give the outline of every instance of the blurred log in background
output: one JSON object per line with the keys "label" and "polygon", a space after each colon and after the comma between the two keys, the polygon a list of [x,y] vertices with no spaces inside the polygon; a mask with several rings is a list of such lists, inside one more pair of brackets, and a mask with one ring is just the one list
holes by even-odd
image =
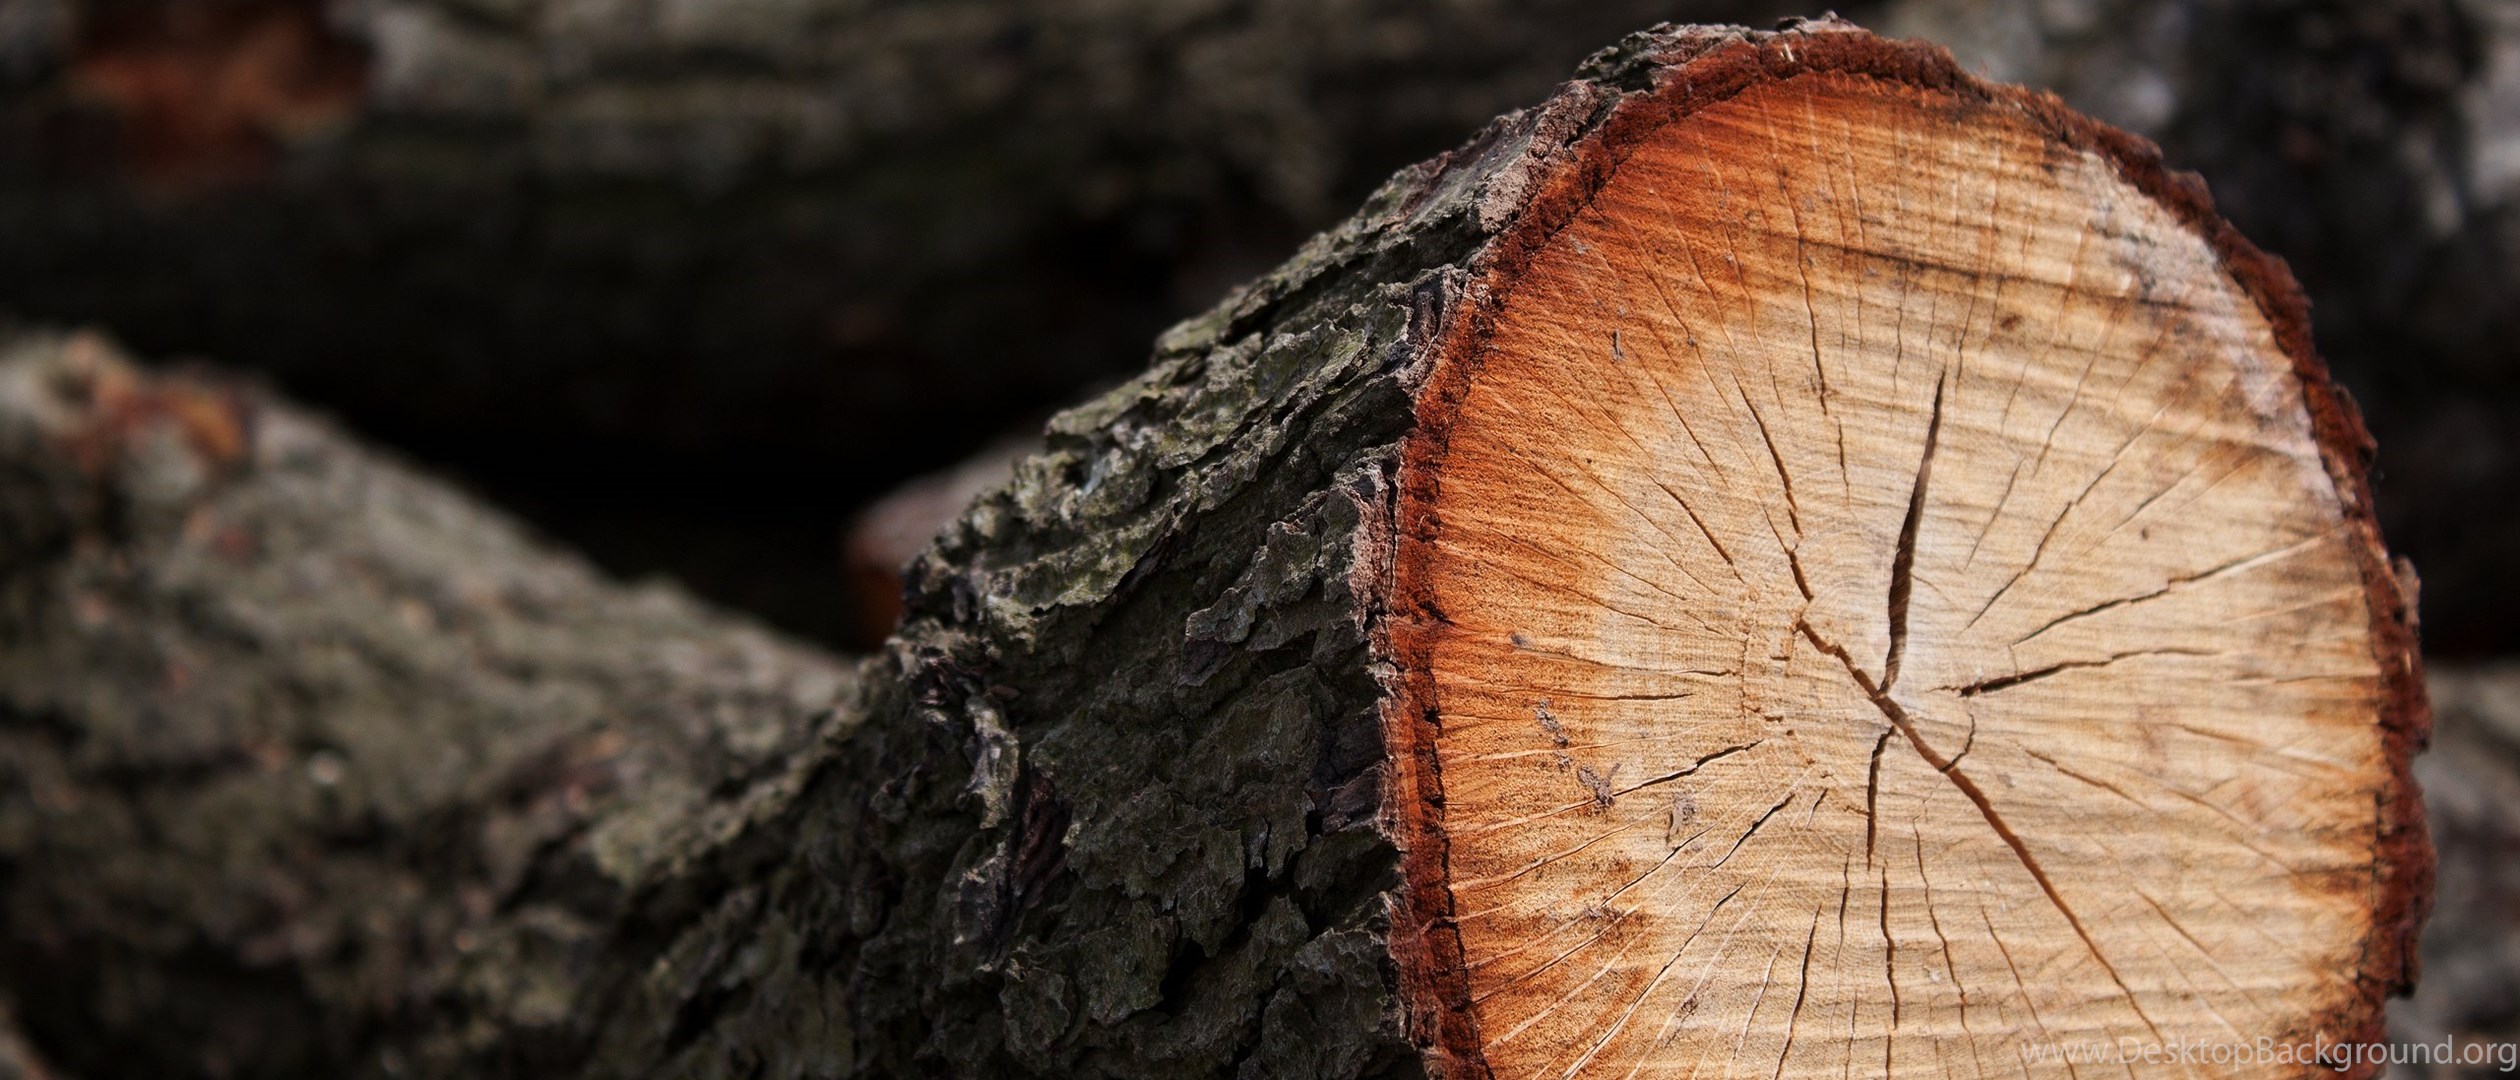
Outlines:
{"label": "blurred log in background", "polygon": [[[663,571],[812,638],[863,642],[835,551],[837,526],[860,504],[1142,364],[1145,340],[1346,211],[1382,176],[1543,92],[1596,45],[1655,19],[1761,22],[1802,9],[1768,0],[1369,4],[1331,0],[1142,1],[1085,6],[813,0],[0,0],[0,304],[37,318],[104,323],[149,355],[203,355],[272,373],[289,390],[490,493],[619,572]],[[1856,0],[1842,12],[1892,33],[1935,37],[1992,77],[2053,87],[2074,106],[2162,141],[2173,161],[2202,171],[2242,230],[2291,261],[2314,299],[2322,346],[2385,446],[2379,495],[2391,541],[2425,570],[2428,647],[2442,655],[2520,647],[2498,601],[2514,593],[2520,505],[2520,367],[2512,356],[2520,298],[2520,9],[2492,0]]]}

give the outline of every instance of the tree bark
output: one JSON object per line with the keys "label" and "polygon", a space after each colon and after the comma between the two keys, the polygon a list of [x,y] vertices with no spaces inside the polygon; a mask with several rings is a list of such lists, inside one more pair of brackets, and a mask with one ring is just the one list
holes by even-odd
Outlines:
{"label": "tree bark", "polygon": [[[1523,1076],[1721,1059],[1776,1072],[1929,1072],[1969,1049],[2013,1072],[2022,1039],[2206,1038],[2219,1014],[2279,1037],[2375,1037],[2383,996],[2404,986],[2430,865],[2407,762],[2426,731],[2407,602],[2370,521],[2361,430],[2310,350],[2298,293],[2144,146],[2032,95],[1974,81],[1939,52],[1820,22],[1775,33],[1670,27],[1628,38],[1546,101],[1382,187],[1359,214],[1159,343],[1151,371],[1050,423],[1045,444],[917,560],[897,636],[853,673],[661,597],[634,598],[257,396],[114,375],[90,345],[39,342],[8,367],[11,641],[5,693],[7,964],[38,1046],[72,1072],[691,1075]],[[2259,934],[2292,944],[2205,981]]]}
{"label": "tree bark", "polygon": [[784,813],[857,715],[854,669],[657,586],[617,586],[442,484],[352,444],[328,424],[249,387],[135,372],[96,337],[16,334],[0,349],[6,609],[0,647],[0,882],[6,897],[5,967],[22,1022],[71,1074],[268,1075],[435,1070],[494,1051],[515,1070],[584,1052],[568,1042],[675,940],[652,931],[758,902],[767,853],[740,842],[766,818]]}

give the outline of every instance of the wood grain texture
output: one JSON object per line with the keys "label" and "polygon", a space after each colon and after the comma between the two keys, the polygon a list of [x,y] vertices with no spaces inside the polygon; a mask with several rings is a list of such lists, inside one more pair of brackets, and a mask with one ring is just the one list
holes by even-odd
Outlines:
{"label": "wood grain texture", "polygon": [[1459,386],[1421,447],[1414,606],[1427,614],[1399,634],[1423,673],[1420,759],[1435,780],[1445,929],[1459,940],[1430,978],[1458,1015],[1447,1040],[1465,1068],[1501,1076],[1658,1075],[1714,1063],[1779,1075],[2016,1075],[2026,1043],[2149,1041],[2230,1044],[2376,1031],[2377,994],[2402,965],[2407,816],[2408,641],[2354,469],[2320,425],[2332,392],[2296,363],[2297,313],[2265,304],[2265,276],[2181,203],[2037,99],[1790,53],[1748,84],[1609,148],[1570,209],[1493,288],[1493,318],[1454,353]]}

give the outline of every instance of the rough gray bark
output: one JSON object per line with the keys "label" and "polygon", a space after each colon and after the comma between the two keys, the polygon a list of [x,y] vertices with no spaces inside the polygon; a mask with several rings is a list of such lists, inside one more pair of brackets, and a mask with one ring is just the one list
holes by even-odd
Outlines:
{"label": "rough gray bark", "polygon": [[567,1054],[586,1017],[626,995],[672,937],[659,932],[759,897],[743,870],[770,856],[740,840],[782,812],[856,717],[853,670],[658,586],[616,586],[456,492],[349,442],[328,424],[247,387],[135,373],[96,337],[19,334],[0,348],[0,777],[1,966],[22,1022],[72,1074],[263,1075],[435,1066],[491,1052],[521,1068]]}
{"label": "rough gray bark", "polygon": [[2502,494],[2520,487],[2520,373],[2508,345],[2520,331],[2520,5],[2481,0],[1892,0],[1876,18],[1884,32],[1946,42],[1963,62],[1995,79],[2052,88],[2074,107],[2162,143],[2167,156],[2206,177],[2223,212],[2258,243],[2288,260],[2310,297],[2322,352],[2359,401],[2386,451],[2376,494],[2391,542],[2425,570],[2427,649],[2451,652],[2506,652],[2515,645],[2500,599],[2520,590],[2520,572],[2505,554],[2520,543],[2520,509]]}

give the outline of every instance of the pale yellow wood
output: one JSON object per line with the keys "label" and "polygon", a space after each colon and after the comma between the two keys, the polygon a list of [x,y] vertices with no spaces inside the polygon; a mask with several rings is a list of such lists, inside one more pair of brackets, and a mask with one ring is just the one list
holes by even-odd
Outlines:
{"label": "pale yellow wood", "polygon": [[[1647,138],[1517,280],[1448,439],[1429,580],[1445,623],[1431,651],[1450,883],[1481,1049],[1497,1077],[2069,1075],[2066,1065],[2024,1062],[2022,1044],[2124,1038],[2234,1044],[2293,1037],[2352,998],[2356,951],[2369,934],[2382,755],[2370,618],[2337,486],[2322,463],[2292,366],[2210,247],[2099,157],[2069,148],[2023,114],[1855,76],[1811,73],[1751,89]],[[2140,1067],[2080,1067],[2080,1075],[2187,1074]]]}

